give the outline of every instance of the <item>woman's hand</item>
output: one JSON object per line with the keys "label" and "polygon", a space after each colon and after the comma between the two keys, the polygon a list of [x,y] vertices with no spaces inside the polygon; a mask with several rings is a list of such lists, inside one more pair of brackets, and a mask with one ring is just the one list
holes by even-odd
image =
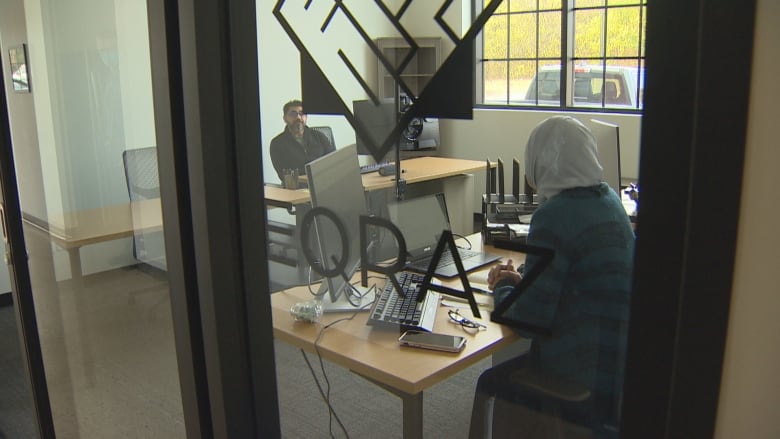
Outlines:
{"label": "woman's hand", "polygon": [[512,260],[508,259],[507,264],[500,264],[493,267],[489,271],[487,279],[489,288],[494,291],[496,285],[501,280],[507,278],[511,278],[513,284],[518,283],[521,279],[521,275],[516,271]]}

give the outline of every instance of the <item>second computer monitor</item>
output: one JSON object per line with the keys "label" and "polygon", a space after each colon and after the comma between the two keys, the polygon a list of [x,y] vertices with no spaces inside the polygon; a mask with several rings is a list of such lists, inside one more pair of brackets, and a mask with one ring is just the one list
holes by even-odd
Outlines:
{"label": "second computer monitor", "polygon": [[[357,154],[355,145],[349,145],[311,162],[306,165],[307,178],[313,207],[323,207],[335,214],[344,230],[339,230],[333,220],[318,216],[315,223],[320,262],[327,270],[332,270],[336,265],[333,261],[334,256],[338,261],[346,256],[347,262],[343,273],[325,278],[331,301],[336,302],[344,292],[350,293],[352,288],[348,281],[360,265],[359,218],[368,212],[365,194],[360,173]],[[343,238],[346,238],[347,247],[343,248]]]}
{"label": "second computer monitor", "polygon": [[591,119],[588,125],[596,141],[599,155],[599,161],[603,169],[603,179],[620,197],[621,183],[620,154],[619,133],[619,126],[614,124],[594,119]]}

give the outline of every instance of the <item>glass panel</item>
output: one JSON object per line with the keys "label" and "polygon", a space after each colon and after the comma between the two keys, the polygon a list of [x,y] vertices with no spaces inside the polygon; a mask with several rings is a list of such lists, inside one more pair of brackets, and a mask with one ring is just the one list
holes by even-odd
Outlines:
{"label": "glass panel", "polygon": [[612,108],[641,108],[642,104],[644,84],[644,70],[636,68],[638,63],[636,60],[611,60],[607,62],[607,81],[605,93],[605,105]]}
{"label": "glass panel", "polygon": [[544,10],[555,9],[560,10],[561,8],[561,0],[540,0],[539,3],[539,10]]}
{"label": "glass panel", "polygon": [[[488,243],[494,232],[510,237],[508,222],[526,218],[536,207],[531,189],[516,201],[508,201],[502,218],[498,212],[483,211],[485,221],[474,223],[474,213],[498,199],[498,193],[473,193],[474,178],[484,179],[485,158],[495,159],[501,153],[506,165],[502,196],[515,200],[514,181],[520,185],[525,144],[532,128],[540,121],[538,112],[475,109],[473,119],[438,120],[453,133],[446,149],[405,148],[405,136],[420,127],[420,121],[403,121],[397,149],[379,159],[401,162],[382,172],[371,171],[357,176],[358,166],[374,165],[377,158],[361,152],[361,127],[352,127],[339,116],[325,112],[326,103],[317,100],[335,96],[326,91],[310,93],[290,117],[283,105],[308,89],[299,82],[300,50],[308,52],[356,121],[367,121],[366,137],[388,132],[388,127],[414,110],[414,99],[399,94],[393,84],[382,87],[387,75],[367,75],[365,84],[349,83],[355,73],[341,70],[345,60],[328,57],[341,49],[357,71],[367,66],[374,72],[376,60],[365,57],[363,41],[359,47],[346,47],[353,22],[333,22],[342,26],[342,38],[330,40],[334,44],[326,50],[322,38],[329,39],[334,29],[323,30],[322,18],[330,12],[325,3],[312,2],[308,12],[303,7],[280,11],[289,21],[289,28],[281,27],[269,9],[258,12],[261,126],[266,199],[269,202],[269,270],[274,314],[275,350],[283,437],[353,436],[352,437],[399,436],[434,432],[433,437],[462,437],[478,424],[474,404],[478,378],[495,364],[528,353],[529,338],[521,340],[510,325],[502,326],[488,320],[492,299],[477,293],[476,314],[463,298],[445,295],[438,307],[432,332],[466,338],[466,346],[460,354],[443,357],[414,347],[399,347],[399,335],[415,322],[396,320],[383,327],[375,321],[377,311],[353,312],[357,306],[374,307],[368,298],[386,285],[386,276],[371,272],[366,284],[353,288],[344,284],[364,251],[369,261],[389,262],[399,258],[395,237],[382,228],[368,228],[366,242],[354,242],[361,235],[355,231],[354,219],[362,209],[397,226],[408,248],[400,256],[401,262],[418,252],[430,252],[445,226],[442,219],[442,204],[414,204],[443,192],[453,231],[466,237],[456,242],[464,249],[498,251]],[[493,16],[484,32],[484,40],[477,64],[462,66],[467,74],[474,69],[482,73],[483,83],[477,89],[486,104],[506,105],[532,102],[549,110],[561,106],[561,11]],[[305,127],[331,126],[337,150],[302,158],[306,180],[284,189],[273,166],[280,139],[291,134],[282,151],[309,147]],[[383,15],[372,15],[373,2],[347,2],[363,28],[371,29],[377,38],[400,23],[388,23]],[[440,172],[436,152],[446,152],[448,162],[472,162],[472,177],[432,178],[421,183],[419,174]],[[471,89],[470,83],[436,83],[437,80],[453,78],[432,77],[431,83],[446,88],[443,102],[456,104],[458,91]],[[310,235],[301,218],[314,206],[332,209],[333,217],[319,219]],[[487,266],[472,272],[468,278],[473,287],[489,290]],[[436,10],[439,2],[410,2],[406,14],[423,17],[423,11]],[[464,366],[458,374],[432,369],[472,358],[474,365]],[[603,72],[593,81],[588,78],[586,100],[601,92]],[[494,357],[479,350],[496,334],[501,345]],[[512,412],[496,411],[494,417],[497,427],[516,420]],[[533,10],[536,2],[505,2],[502,7]],[[365,89],[381,88],[385,99],[376,106]],[[583,347],[597,351],[592,335],[598,329],[589,325]],[[527,259],[523,252],[501,253],[505,263],[510,255],[516,266]],[[350,312],[324,312],[317,306],[333,305],[334,299]],[[332,268],[348,247],[347,261],[332,273],[323,273],[323,266]],[[568,378],[592,388],[593,369],[586,378],[570,374]],[[454,288],[463,288],[452,278],[440,277],[440,283]],[[291,29],[303,44],[296,47],[283,29]],[[431,28],[400,20],[411,32]],[[615,309],[622,312],[628,295],[618,295]],[[411,384],[406,382],[409,375],[435,377]],[[606,323],[623,323],[625,315],[606,316]],[[396,40],[382,42],[379,49],[404,45]],[[343,220],[344,242],[334,222]],[[519,160],[517,174],[508,169],[515,158]],[[620,226],[621,239],[626,238],[627,219]],[[402,176],[407,183],[397,187],[395,176]],[[537,15],[542,29],[537,46]],[[512,222],[523,239],[523,225]],[[425,419],[420,414],[423,393],[425,402]],[[560,6],[560,2],[542,2],[546,7]],[[537,51],[552,59],[538,59]],[[511,377],[501,384],[511,388]],[[286,206],[282,195],[292,197]],[[532,60],[509,60],[521,56]],[[285,125],[279,122],[281,109]]]}
{"label": "glass panel", "polygon": [[560,57],[561,51],[561,16],[560,12],[539,13],[539,57],[544,58]]}
{"label": "glass panel", "polygon": [[504,59],[508,57],[507,38],[507,16],[503,15],[499,16],[494,15],[487,22],[483,30],[484,42],[484,57],[487,59]]}
{"label": "glass panel", "polygon": [[[11,283],[8,267],[0,265],[0,370],[2,370],[3,390],[0,394],[0,437],[15,438],[31,438],[37,436],[35,409],[32,403],[32,391],[29,385],[22,355],[24,349],[20,345],[19,329],[16,316],[17,310],[11,297]],[[5,246],[0,246],[5,251]]]}
{"label": "glass panel", "polygon": [[635,8],[613,8],[607,10],[607,44],[606,57],[615,57],[638,56],[639,45],[640,11],[639,7]]}
{"label": "glass panel", "polygon": [[582,11],[575,11],[574,16],[574,58],[584,58],[601,57],[603,54],[603,42],[604,10],[584,10]]}
{"label": "glass panel", "polygon": [[508,0],[504,2],[509,4],[509,11],[514,12],[535,11],[537,7],[537,0]]}
{"label": "glass panel", "polygon": [[15,156],[20,192],[36,315],[56,437],[68,438],[129,437],[186,437],[173,332],[159,192],[146,2],[141,0],[90,3],[42,1],[15,20],[20,23],[39,23],[27,30],[29,69],[32,93],[16,96],[9,103],[13,140],[21,152]]}
{"label": "glass panel", "polygon": [[630,5],[638,5],[646,3],[646,0],[607,0],[607,5],[609,6]]}
{"label": "glass panel", "polygon": [[508,96],[508,81],[507,62],[484,62],[484,101],[486,104],[491,103],[506,103]]}
{"label": "glass panel", "polygon": [[510,16],[510,58],[532,58],[536,57],[536,14],[516,14]]}
{"label": "glass panel", "polygon": [[647,8],[643,7],[642,10],[641,36],[640,56],[643,58],[645,57],[646,31]]}
{"label": "glass panel", "polygon": [[[495,12],[496,13],[505,13],[508,11],[508,7],[509,1],[505,0],[501,2],[501,3],[497,8]],[[498,0],[486,0],[488,1],[484,1],[484,6],[486,7],[493,2]]]}
{"label": "glass panel", "polygon": [[[518,103],[535,99],[534,94],[529,88],[535,73],[536,61],[516,61],[510,63],[510,68],[509,97],[510,103]],[[530,98],[528,95],[529,90],[532,92]]]}
{"label": "glass panel", "polygon": [[574,8],[580,8],[593,7],[604,6],[605,4],[605,0],[574,0]]}

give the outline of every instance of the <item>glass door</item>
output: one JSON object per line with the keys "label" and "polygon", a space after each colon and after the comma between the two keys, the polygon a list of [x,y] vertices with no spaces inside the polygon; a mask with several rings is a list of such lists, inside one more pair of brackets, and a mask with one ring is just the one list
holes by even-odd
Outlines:
{"label": "glass door", "polygon": [[[43,436],[72,437],[186,437],[162,221],[146,1],[62,2],[42,0],[30,2],[14,2],[16,28],[11,29],[3,21],[3,55],[16,48],[15,72],[3,74],[10,139],[3,169],[16,169],[16,177],[4,175],[4,193],[18,194],[18,208],[9,223],[19,226],[13,264],[17,282],[15,306],[21,307],[25,345]],[[25,279],[31,280],[31,288],[24,288]],[[23,437],[6,431],[9,437]]]}

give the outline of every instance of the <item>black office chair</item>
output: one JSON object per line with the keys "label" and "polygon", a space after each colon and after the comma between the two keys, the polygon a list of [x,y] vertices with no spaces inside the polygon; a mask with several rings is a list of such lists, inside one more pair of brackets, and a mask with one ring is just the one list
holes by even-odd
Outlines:
{"label": "black office chair", "polygon": [[[122,155],[130,202],[159,198],[160,192],[156,147],[147,147],[137,149],[125,150]],[[164,256],[162,261],[148,259],[144,233],[134,231],[133,246],[133,254],[136,259],[161,269],[165,269]]]}
{"label": "black office chair", "polygon": [[331,146],[335,148],[336,146],[333,133],[331,127],[327,126],[317,126],[313,127],[310,127],[310,128],[323,134],[327,137],[329,141]]}
{"label": "black office chair", "polygon": [[[599,349],[598,360],[606,362],[614,369],[613,392],[609,395],[596,395],[580,383],[558,376],[546,370],[541,369],[528,362],[526,367],[519,367],[511,373],[501,396],[488,395],[483,406],[475,406],[470,427],[469,439],[516,437],[519,430],[531,437],[558,438],[584,437],[603,439],[617,439],[619,435],[619,423],[624,373],[625,355],[624,348],[616,349]],[[620,334],[626,335],[627,322],[619,322]],[[607,323],[605,318],[603,325],[616,324],[614,319]],[[526,365],[522,360],[519,365]],[[602,331],[606,334],[611,331]]]}

